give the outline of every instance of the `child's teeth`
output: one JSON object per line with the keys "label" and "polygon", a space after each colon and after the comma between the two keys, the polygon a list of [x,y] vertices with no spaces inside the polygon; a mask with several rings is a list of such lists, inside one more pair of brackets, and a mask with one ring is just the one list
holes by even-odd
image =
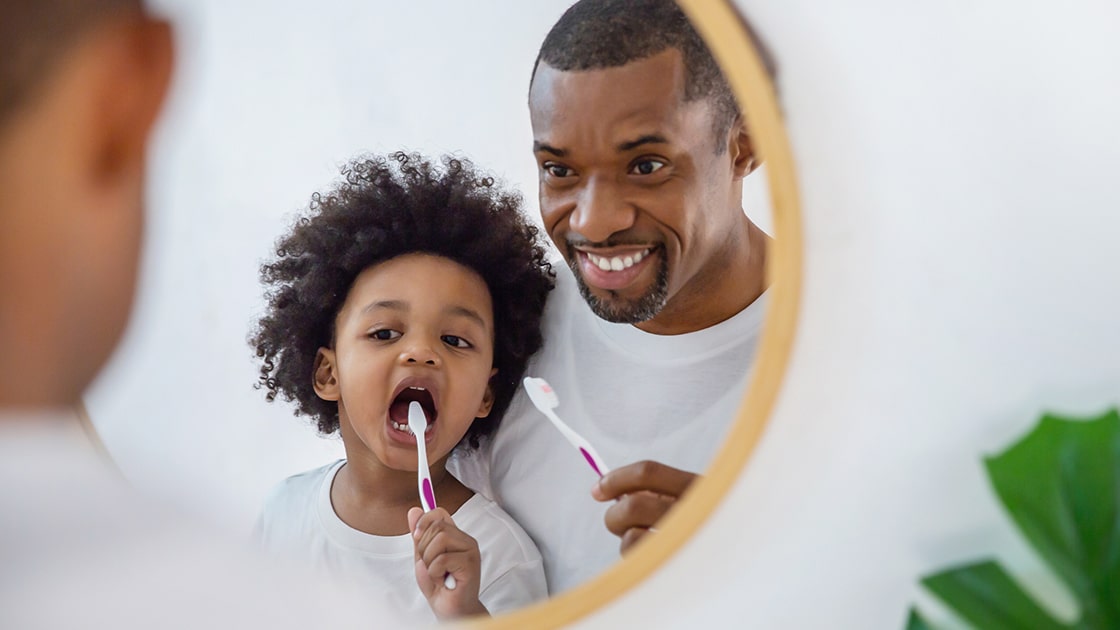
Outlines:
{"label": "child's teeth", "polygon": [[[402,431],[406,432],[411,435],[415,435],[414,434],[410,427],[406,424],[402,424],[391,420],[390,423],[395,430]],[[425,430],[425,434],[429,433],[433,430],[434,424],[429,423]]]}

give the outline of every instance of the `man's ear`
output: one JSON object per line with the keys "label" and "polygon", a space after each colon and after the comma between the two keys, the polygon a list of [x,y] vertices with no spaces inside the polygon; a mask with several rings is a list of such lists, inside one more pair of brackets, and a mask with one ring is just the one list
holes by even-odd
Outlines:
{"label": "man's ear", "polygon": [[167,94],[174,63],[174,48],[171,28],[168,23],[139,14],[114,24],[97,46],[103,46],[102,80],[92,84],[99,92],[93,95],[97,128],[89,157],[92,175],[102,184],[130,183],[141,177],[144,169],[147,141]]}
{"label": "man's ear", "polygon": [[493,384],[492,384],[494,376],[498,373],[498,368],[493,368],[490,377],[490,382],[488,382],[482,401],[475,417],[478,418],[483,418],[488,416],[492,409],[494,402]]}
{"label": "man's ear", "polygon": [[338,383],[335,352],[331,349],[322,347],[317,350],[313,370],[313,386],[316,393],[323,400],[335,402],[340,401],[340,387]]}
{"label": "man's ear", "polygon": [[744,117],[739,114],[732,125],[728,136],[729,151],[735,178],[740,179],[746,177],[761,164],[761,160],[757,157],[751,136],[748,131]]}

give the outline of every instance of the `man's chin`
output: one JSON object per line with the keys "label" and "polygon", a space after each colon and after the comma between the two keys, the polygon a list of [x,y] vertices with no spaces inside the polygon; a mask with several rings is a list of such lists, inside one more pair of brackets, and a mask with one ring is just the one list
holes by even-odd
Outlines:
{"label": "man's chin", "polygon": [[633,297],[625,296],[616,291],[590,287],[577,269],[575,274],[581,295],[592,311],[599,318],[613,323],[636,324],[648,321],[656,317],[663,307],[667,298],[667,288],[664,273],[659,273],[657,279],[648,287]]}

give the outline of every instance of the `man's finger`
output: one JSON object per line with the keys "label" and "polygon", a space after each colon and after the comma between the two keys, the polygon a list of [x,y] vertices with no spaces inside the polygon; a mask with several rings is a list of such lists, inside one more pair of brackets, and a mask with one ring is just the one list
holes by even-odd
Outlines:
{"label": "man's finger", "polygon": [[652,530],[648,528],[638,527],[634,527],[625,531],[621,538],[620,549],[620,553],[625,554],[638,542],[646,537]]}
{"label": "man's finger", "polygon": [[592,497],[599,501],[610,501],[627,494],[642,491],[648,491],[679,498],[698,475],[652,461],[646,460],[618,468],[605,475],[592,490]]}
{"label": "man's finger", "polygon": [[630,529],[635,527],[648,528],[656,524],[675,503],[675,498],[649,492],[637,492],[624,495],[619,501],[609,507],[604,516],[604,522],[609,531],[617,536],[622,536]]}

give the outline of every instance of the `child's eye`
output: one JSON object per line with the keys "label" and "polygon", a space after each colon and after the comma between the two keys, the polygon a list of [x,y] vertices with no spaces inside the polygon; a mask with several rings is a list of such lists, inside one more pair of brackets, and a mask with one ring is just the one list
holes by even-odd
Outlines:
{"label": "child's eye", "polygon": [[641,160],[635,163],[631,169],[631,174],[640,175],[650,175],[664,167],[665,163],[660,160],[650,158]]}
{"label": "child's eye", "polygon": [[370,333],[370,337],[378,340],[382,340],[386,341],[395,339],[401,337],[401,332],[389,329],[380,329]]}
{"label": "child's eye", "polygon": [[455,335],[444,335],[440,337],[443,342],[454,347],[464,349],[474,347],[468,341]]}

